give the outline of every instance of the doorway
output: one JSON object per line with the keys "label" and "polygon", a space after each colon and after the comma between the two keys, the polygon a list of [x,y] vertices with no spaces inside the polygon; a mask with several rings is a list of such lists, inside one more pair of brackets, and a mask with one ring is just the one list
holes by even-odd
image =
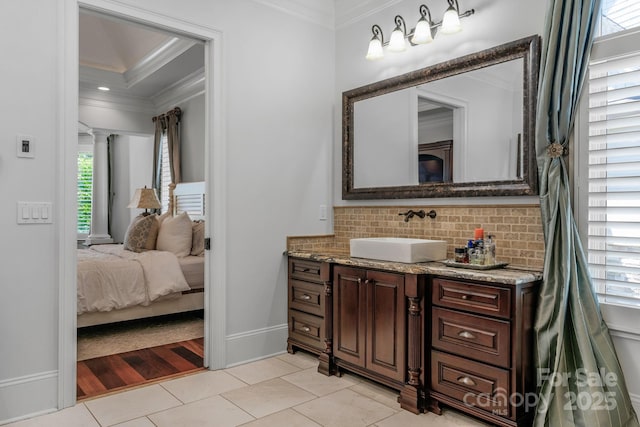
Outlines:
{"label": "doorway", "polygon": [[[211,209],[206,214],[206,236],[216,235],[211,251],[205,253],[205,289],[204,364],[211,369],[224,368],[224,337],[225,301],[224,282],[224,249],[226,245],[224,230],[224,213],[221,207],[224,200],[225,167],[223,157],[224,147],[221,106],[223,102],[219,89],[222,82],[220,70],[222,57],[220,51],[221,33],[216,30],[148,11],[120,6],[101,0],[92,0],[90,6],[83,1],[65,0],[64,23],[60,43],[60,54],[64,58],[60,82],[61,94],[60,130],[61,140],[65,142],[61,150],[58,176],[60,187],[58,202],[60,247],[60,309],[59,408],[71,406],[76,402],[75,386],[76,372],[76,238],[71,238],[76,228],[76,176],[78,101],[77,83],[79,79],[78,58],[74,53],[79,37],[78,13],[80,7],[112,14],[117,18],[153,25],[162,30],[192,37],[204,41],[205,51],[205,130],[203,135],[205,156],[204,179],[205,183],[216,182],[215,188],[206,183],[207,206]],[[220,266],[212,270],[213,265]]]}

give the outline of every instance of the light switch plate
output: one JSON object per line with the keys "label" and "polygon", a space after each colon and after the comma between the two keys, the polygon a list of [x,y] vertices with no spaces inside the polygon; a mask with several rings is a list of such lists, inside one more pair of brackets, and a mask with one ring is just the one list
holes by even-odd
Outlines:
{"label": "light switch plate", "polygon": [[28,135],[17,135],[16,139],[16,143],[17,157],[28,158],[35,158],[35,140],[32,136]]}
{"label": "light switch plate", "polygon": [[17,224],[48,224],[52,223],[52,202],[21,202],[23,201],[17,203]]}

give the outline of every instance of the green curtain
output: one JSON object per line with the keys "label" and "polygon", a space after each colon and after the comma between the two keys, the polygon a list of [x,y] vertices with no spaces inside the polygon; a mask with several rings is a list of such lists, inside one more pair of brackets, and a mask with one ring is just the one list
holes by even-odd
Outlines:
{"label": "green curtain", "polygon": [[592,285],[584,253],[572,213],[570,188],[564,156],[567,150],[581,88],[586,74],[600,0],[549,0],[542,50],[537,116],[536,151],[541,192],[540,197],[542,221],[546,247],[544,266],[544,275],[535,322],[535,346],[539,401],[534,426],[639,426],[638,421],[632,406],[622,372],[607,327],[603,321]]}

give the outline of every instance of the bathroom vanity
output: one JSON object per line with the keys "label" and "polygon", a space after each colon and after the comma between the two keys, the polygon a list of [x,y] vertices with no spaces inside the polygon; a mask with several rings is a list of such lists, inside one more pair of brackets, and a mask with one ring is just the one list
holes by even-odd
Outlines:
{"label": "bathroom vanity", "polygon": [[511,268],[481,271],[453,268],[437,262],[408,264],[350,257],[346,254],[327,254],[288,252],[289,270],[288,290],[289,326],[288,352],[303,349],[319,356],[318,371],[326,375],[339,374],[343,371],[353,372],[397,390],[401,407],[415,413],[430,411],[440,414],[443,403],[500,426],[530,426],[535,408],[525,406],[526,396],[536,391],[533,361],[532,334],[540,272]]}

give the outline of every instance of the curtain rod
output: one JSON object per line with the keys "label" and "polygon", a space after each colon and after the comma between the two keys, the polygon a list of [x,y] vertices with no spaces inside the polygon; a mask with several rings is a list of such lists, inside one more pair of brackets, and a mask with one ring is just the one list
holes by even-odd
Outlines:
{"label": "curtain rod", "polygon": [[172,115],[176,115],[179,119],[181,115],[181,110],[179,107],[175,107],[175,108],[167,112],[168,113],[161,114],[157,116],[152,117],[152,121],[154,122],[159,119]]}

